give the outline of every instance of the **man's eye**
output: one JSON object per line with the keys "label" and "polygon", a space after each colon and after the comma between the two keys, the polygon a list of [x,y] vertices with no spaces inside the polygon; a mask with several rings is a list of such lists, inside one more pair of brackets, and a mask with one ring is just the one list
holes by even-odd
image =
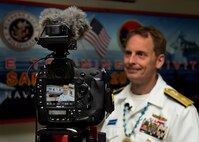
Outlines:
{"label": "man's eye", "polygon": [[125,51],[125,56],[130,56],[131,54],[131,52],[127,51]]}
{"label": "man's eye", "polygon": [[138,52],[137,55],[141,57],[145,57],[147,55],[143,52]]}

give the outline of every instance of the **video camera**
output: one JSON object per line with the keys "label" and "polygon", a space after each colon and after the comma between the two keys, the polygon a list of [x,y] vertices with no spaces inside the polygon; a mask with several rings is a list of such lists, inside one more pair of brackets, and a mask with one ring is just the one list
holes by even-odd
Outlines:
{"label": "video camera", "polygon": [[[109,83],[109,73],[106,69],[98,70],[93,68],[87,69],[81,68],[77,68],[72,60],[66,57],[69,53],[68,50],[72,50],[76,49],[76,40],[72,39],[73,33],[68,26],[57,21],[51,21],[46,24],[37,42],[37,44],[54,52],[51,55],[54,59],[51,64],[44,65],[38,73],[36,80],[36,90],[35,88],[36,96],[36,100],[37,118],[40,124],[45,125],[49,128],[60,128],[73,127],[84,128],[88,126],[92,126],[100,123],[104,118],[106,113],[111,113],[114,109],[112,97],[112,92]],[[68,90],[66,96],[62,97],[66,99],[61,100],[61,94],[64,94],[65,90],[64,90],[66,85]]]}

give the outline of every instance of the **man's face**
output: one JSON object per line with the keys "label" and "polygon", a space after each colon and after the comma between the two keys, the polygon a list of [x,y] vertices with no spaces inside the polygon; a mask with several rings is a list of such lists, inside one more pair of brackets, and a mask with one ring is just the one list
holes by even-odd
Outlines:
{"label": "man's face", "polygon": [[160,69],[164,62],[164,55],[162,54],[157,57],[156,57],[154,49],[154,44],[152,39],[151,36],[150,36],[146,38],[142,37],[139,35],[133,35],[135,36],[131,37],[127,44],[125,48],[124,63],[124,69],[126,73],[128,79],[132,82],[136,84],[142,84],[147,82],[148,81],[149,81],[155,77],[157,72],[157,69]]}
{"label": "man's face", "polygon": [[67,95],[68,91],[68,86],[66,85],[63,86],[64,94]]}

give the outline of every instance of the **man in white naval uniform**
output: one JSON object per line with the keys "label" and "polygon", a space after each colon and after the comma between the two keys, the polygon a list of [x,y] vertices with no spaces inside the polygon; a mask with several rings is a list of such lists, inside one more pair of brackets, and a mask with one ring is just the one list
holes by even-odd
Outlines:
{"label": "man in white naval uniform", "polygon": [[182,95],[166,83],[158,73],[158,71],[164,63],[164,56],[166,48],[166,41],[162,33],[153,27],[143,27],[136,28],[131,31],[128,36],[125,48],[124,63],[124,69],[128,79],[131,80],[129,84],[121,90],[118,94],[114,95],[115,109],[107,119],[106,118],[99,130],[106,133],[107,142],[199,142],[199,120],[198,113],[191,100]]}
{"label": "man in white naval uniform", "polygon": [[59,102],[64,101],[74,101],[74,96],[71,96],[74,94],[70,93],[70,90],[68,85],[67,85],[63,85],[63,92],[59,97],[58,101],[61,101]]}

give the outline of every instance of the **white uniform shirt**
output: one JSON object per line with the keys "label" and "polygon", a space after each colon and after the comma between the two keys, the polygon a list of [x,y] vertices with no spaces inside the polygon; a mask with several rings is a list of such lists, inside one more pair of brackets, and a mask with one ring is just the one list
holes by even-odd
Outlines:
{"label": "white uniform shirt", "polygon": [[62,95],[59,96],[59,100],[57,101],[74,101],[74,97],[70,96],[69,92],[67,95],[62,94]]}
{"label": "white uniform shirt", "polygon": [[144,103],[141,104],[135,107],[132,96],[130,96],[130,88],[131,84],[127,85],[119,94],[115,95],[114,102],[115,100],[115,110],[111,114],[105,121],[102,126],[100,131],[105,132],[107,138],[107,142],[121,142],[124,140],[125,136],[123,124],[123,111],[125,103],[129,103],[132,108],[126,111],[126,117],[125,115],[126,123],[126,129],[127,133],[130,133],[141,115],[141,112],[143,112],[143,108],[149,103],[151,104],[142,116],[136,128],[135,127],[134,135],[131,135],[131,142],[199,142],[199,120],[198,113],[195,107],[192,105],[185,107],[175,100],[164,94],[164,88],[172,88],[167,85],[159,74],[157,82],[155,86],[149,94]]}

